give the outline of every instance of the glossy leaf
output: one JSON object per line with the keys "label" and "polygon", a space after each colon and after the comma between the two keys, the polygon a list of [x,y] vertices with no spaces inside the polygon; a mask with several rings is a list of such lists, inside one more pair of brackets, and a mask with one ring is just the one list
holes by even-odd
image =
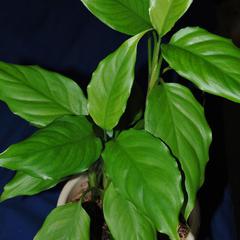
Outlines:
{"label": "glossy leaf", "polygon": [[104,216],[111,233],[115,240],[127,240],[125,239],[132,240],[140,239],[149,240],[156,240],[156,232],[154,228],[152,223],[142,214],[138,211],[136,207],[130,202],[126,200],[115,190],[112,184],[111,184],[106,191],[104,195],[104,201],[103,205],[104,211]]}
{"label": "glossy leaf", "polygon": [[32,136],[26,140],[11,146],[4,152],[0,156],[0,166],[14,170],[17,170],[26,172],[33,176],[39,177],[45,179],[59,179],[66,176],[82,172],[88,169],[89,166],[99,157],[101,149],[101,141],[97,138],[94,135],[91,124],[82,116],[66,116],[55,121],[49,126],[38,131]]}
{"label": "glossy leaf", "polygon": [[177,20],[181,18],[183,14],[187,11],[193,0],[150,0],[150,9],[149,9],[151,21],[154,27],[157,31],[161,37],[171,30],[171,29],[177,21]]}
{"label": "glossy leaf", "polygon": [[33,177],[22,172],[19,172],[5,185],[3,193],[1,194],[0,201],[4,201],[11,198],[19,196],[31,196],[39,193],[43,191],[51,188],[55,186],[59,181],[55,180],[44,180],[40,178]]}
{"label": "glossy leaf", "polygon": [[189,89],[179,84],[162,84],[153,89],[148,99],[146,107],[145,118],[145,129],[157,137],[161,138],[171,149],[173,153],[179,160],[185,175],[185,184],[188,195],[188,201],[184,214],[187,219],[195,204],[197,191],[204,181],[205,167],[209,158],[208,153],[211,140],[211,131],[205,118],[203,108],[195,99]]}
{"label": "glossy leaf", "polygon": [[66,115],[87,115],[87,102],[82,91],[75,82],[68,78],[56,73],[45,70],[37,66],[22,66],[0,62],[0,100],[5,101],[11,110],[11,111],[35,125],[42,127],[47,125],[57,118]]}
{"label": "glossy leaf", "polygon": [[51,212],[45,221],[42,227],[38,233],[35,237],[34,240],[64,240],[90,240],[90,218],[86,212],[79,203],[71,203],[56,208]]}
{"label": "glossy leaf", "polygon": [[94,120],[96,124],[105,129],[110,130],[116,126],[120,118],[125,110],[128,98],[129,98],[134,79],[134,70],[136,59],[137,45],[144,33],[142,33],[129,39],[121,45],[118,49],[103,60],[98,66],[96,70],[93,74],[91,81],[88,87],[88,109],[91,116]]}
{"label": "glossy leaf", "polygon": [[107,25],[112,28],[116,30],[130,35],[134,35],[151,28],[151,24],[148,11],[149,7],[149,0],[81,0],[86,7],[98,18]]}
{"label": "glossy leaf", "polygon": [[210,33],[203,29],[196,27],[191,28],[186,28],[181,30],[173,36],[170,43],[162,46],[164,58],[177,73],[194,83],[202,90],[228,99],[240,103],[240,50],[229,40]]}
{"label": "glossy leaf", "polygon": [[158,231],[168,234],[173,239],[178,239],[177,231],[179,222],[178,219],[183,201],[183,196],[181,186],[181,176],[176,161],[171,155],[166,146],[158,139],[143,130],[135,130],[131,129],[120,134],[116,140],[109,142],[106,146],[103,156],[106,168],[106,173],[113,183],[114,187],[128,200],[132,202],[137,208],[151,220]]}

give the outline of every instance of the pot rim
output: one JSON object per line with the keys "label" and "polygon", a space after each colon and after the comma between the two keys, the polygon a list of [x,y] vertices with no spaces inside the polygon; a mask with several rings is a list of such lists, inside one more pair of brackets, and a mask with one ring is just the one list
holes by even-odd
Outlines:
{"label": "pot rim", "polygon": [[87,176],[86,174],[82,174],[77,176],[76,176],[73,178],[67,181],[60,193],[57,203],[57,206],[64,206],[62,205],[66,204],[68,197],[72,190],[78,183],[82,181],[86,181]]}

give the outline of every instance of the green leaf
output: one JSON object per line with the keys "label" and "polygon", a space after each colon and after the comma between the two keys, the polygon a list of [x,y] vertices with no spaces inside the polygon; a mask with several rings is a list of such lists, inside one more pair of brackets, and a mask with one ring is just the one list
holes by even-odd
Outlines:
{"label": "green leaf", "polygon": [[144,129],[144,120],[142,119],[138,121],[133,127],[133,128],[137,130],[141,130]]}
{"label": "green leaf", "polygon": [[157,31],[160,36],[161,37],[171,30],[171,29],[175,24],[184,14],[188,9],[193,1],[191,0],[150,0],[150,8],[149,10],[151,21],[154,27]]}
{"label": "green leaf", "polygon": [[105,58],[98,66],[96,70],[93,74],[92,79],[88,87],[88,109],[91,116],[97,125],[107,130],[113,129],[117,124],[120,118],[125,111],[128,98],[129,98],[134,79],[134,70],[136,59],[137,45],[144,33],[141,33],[131,38],[126,41],[114,52]]}
{"label": "green leaf", "polygon": [[180,211],[182,207],[183,197],[181,186],[181,175],[175,160],[171,155],[166,146],[162,142],[145,131],[131,129],[120,134],[117,139],[108,143],[103,154],[103,158],[105,163],[107,176],[112,180],[114,186],[126,199],[130,201],[145,215],[151,220],[158,231],[168,234],[173,239],[179,239],[177,231],[179,222],[178,219]]}
{"label": "green leaf", "polygon": [[156,240],[156,232],[152,224],[144,215],[140,213],[132,203],[124,199],[114,188],[112,184],[111,184],[106,191],[104,195],[104,200],[103,204],[104,212],[104,216],[111,233],[115,240],[133,240],[137,239],[152,240]]}
{"label": "green leaf", "polygon": [[82,91],[75,82],[59,74],[45,70],[37,66],[22,66],[0,62],[0,100],[6,102],[11,110],[11,111],[37,126],[43,127],[47,125],[57,118],[66,115],[87,115],[87,102]]}
{"label": "green leaf", "polygon": [[184,214],[187,219],[191,211],[195,205],[197,191],[202,184],[204,180],[205,167],[209,157],[208,154],[209,148],[211,141],[211,131],[205,118],[203,108],[195,99],[190,90],[185,87],[178,84],[162,84],[153,89],[147,101],[145,116],[145,129],[155,136],[161,138],[171,149],[173,153],[179,160],[185,175],[185,184],[188,195],[188,202]]}
{"label": "green leaf", "polygon": [[131,35],[134,35],[151,28],[151,24],[148,11],[149,7],[149,0],[81,0],[86,7],[98,18],[104,23],[115,30]]}
{"label": "green leaf", "polygon": [[22,172],[17,172],[13,179],[5,185],[4,190],[0,198],[0,201],[4,201],[11,198],[19,196],[31,196],[51,188],[55,186],[59,181],[55,180],[44,180],[39,178],[33,177]]}
{"label": "green leaf", "polygon": [[58,207],[51,212],[45,221],[42,227],[33,240],[78,240],[76,239],[83,240],[90,240],[90,218],[86,212],[79,203],[72,203],[62,206]]}
{"label": "green leaf", "polygon": [[101,140],[95,137],[91,124],[82,116],[66,116],[57,120],[45,128],[38,131],[26,140],[11,146],[4,152],[0,156],[0,166],[14,170],[23,171],[31,175],[45,179],[59,179],[66,176],[82,172],[88,169],[91,164],[98,159],[101,151]]}
{"label": "green leaf", "polygon": [[186,28],[181,30],[173,36],[170,43],[162,46],[163,56],[172,68],[179,74],[194,83],[202,90],[216,95],[221,96],[233,101],[240,103],[240,50],[229,40],[210,33],[203,29],[196,27],[191,28]]}

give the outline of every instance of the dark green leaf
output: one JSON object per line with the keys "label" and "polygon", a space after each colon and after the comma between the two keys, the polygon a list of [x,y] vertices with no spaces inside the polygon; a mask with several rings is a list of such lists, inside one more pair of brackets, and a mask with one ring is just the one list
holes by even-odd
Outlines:
{"label": "dark green leaf", "polygon": [[151,28],[151,24],[148,11],[149,7],[149,0],[81,0],[86,7],[98,18],[103,22],[112,28],[123,33],[134,35]]}
{"label": "dark green leaf", "polygon": [[137,130],[141,130],[144,129],[144,120],[142,119],[140,120],[135,124],[133,128]]}
{"label": "dark green leaf", "polygon": [[154,27],[158,32],[160,36],[161,37],[171,30],[171,29],[179,18],[183,17],[182,16],[187,10],[193,1],[191,0],[150,0],[150,11],[149,9],[151,21]]}
{"label": "dark green leaf", "polygon": [[105,220],[115,240],[127,240],[125,239],[132,240],[140,239],[149,240],[156,240],[156,232],[152,224],[144,215],[140,213],[132,203],[124,199],[114,188],[112,184],[111,184],[106,191],[104,195],[104,202],[103,204]]}
{"label": "dark green leaf", "polygon": [[216,95],[221,96],[233,101],[240,103],[240,50],[229,40],[210,33],[203,29],[196,27],[191,28],[186,28],[181,30],[173,36],[170,43],[162,47],[163,51],[163,55],[165,59],[175,71],[198,86],[202,90]]}
{"label": "dark green leaf", "polygon": [[134,70],[136,59],[136,55],[137,45],[144,33],[141,33],[129,39],[120,46],[115,52],[111,54],[107,57],[101,62],[96,70],[93,74],[92,79],[88,87],[88,94],[89,100],[88,105],[88,109],[91,116],[94,120],[96,124],[105,129],[110,130],[116,126],[121,116],[125,110],[128,98],[129,98],[134,79]]}
{"label": "dark green leaf", "polygon": [[58,207],[51,212],[45,221],[41,229],[35,237],[34,240],[90,240],[90,219],[88,215],[79,203],[71,203],[63,206]]}
{"label": "dark green leaf", "polygon": [[161,138],[165,142],[166,142],[180,162],[185,175],[185,184],[188,195],[188,201],[184,214],[187,219],[195,204],[197,191],[202,184],[204,180],[205,167],[209,157],[208,154],[209,148],[211,141],[211,132],[204,115],[204,111],[202,107],[195,99],[190,90],[185,87],[178,84],[162,84],[153,89],[148,99],[145,114],[145,129],[157,137]]}
{"label": "dark green leaf", "polygon": [[178,235],[177,231],[179,222],[178,219],[180,211],[182,207],[183,197],[181,186],[181,176],[176,162],[169,152],[167,147],[158,139],[143,130],[135,130],[131,129],[120,134],[117,139],[108,143],[103,154],[107,174],[112,181],[114,186],[126,199],[130,201],[144,214],[151,220],[158,231],[168,234],[173,239],[178,239]]}
{"label": "dark green leaf", "polygon": [[26,196],[24,195],[30,196],[34,195],[43,191],[51,188],[55,186],[59,181],[55,180],[44,180],[39,178],[33,177],[22,172],[18,172],[13,178],[12,180],[5,185],[4,190],[0,198],[1,202],[11,198],[18,196]]}
{"label": "dark green leaf", "polygon": [[66,115],[87,115],[87,102],[82,91],[75,82],[59,74],[45,70],[36,66],[22,66],[0,62],[0,99],[7,103],[11,110],[16,114],[35,125],[42,127],[47,125],[57,118]]}
{"label": "dark green leaf", "polygon": [[95,137],[91,124],[82,116],[66,116],[55,121],[45,128],[38,131],[30,138],[17,144],[11,146],[4,152],[0,156],[0,166],[15,170],[23,171],[28,173],[33,176],[39,177],[45,179],[59,179],[66,176],[82,172],[88,169],[89,166],[99,157],[101,150],[101,140]]}

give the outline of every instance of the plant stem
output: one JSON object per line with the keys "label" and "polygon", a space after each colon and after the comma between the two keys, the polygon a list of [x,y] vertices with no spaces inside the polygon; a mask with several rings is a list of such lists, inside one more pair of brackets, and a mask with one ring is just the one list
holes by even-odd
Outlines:
{"label": "plant stem", "polygon": [[150,92],[155,85],[159,77],[160,70],[162,62],[162,56],[160,54],[161,38],[157,39],[156,35],[155,31],[153,34],[154,44],[153,58],[151,62],[151,72],[149,80],[148,89],[148,96]]}
{"label": "plant stem", "polygon": [[162,72],[162,74],[164,74],[169,71],[173,69],[169,66],[165,68],[164,68]]}
{"label": "plant stem", "polygon": [[92,188],[96,187],[97,183],[97,176],[96,172],[92,171],[94,172],[89,173],[88,179],[89,181],[89,187]]}
{"label": "plant stem", "polygon": [[157,34],[154,30],[153,35],[154,46],[156,46],[158,39],[158,38]]}
{"label": "plant stem", "polygon": [[107,141],[107,133],[105,129],[103,135],[104,140],[105,144]]}
{"label": "plant stem", "polygon": [[105,173],[103,173],[103,188],[106,189],[108,187],[109,183],[108,179]]}

